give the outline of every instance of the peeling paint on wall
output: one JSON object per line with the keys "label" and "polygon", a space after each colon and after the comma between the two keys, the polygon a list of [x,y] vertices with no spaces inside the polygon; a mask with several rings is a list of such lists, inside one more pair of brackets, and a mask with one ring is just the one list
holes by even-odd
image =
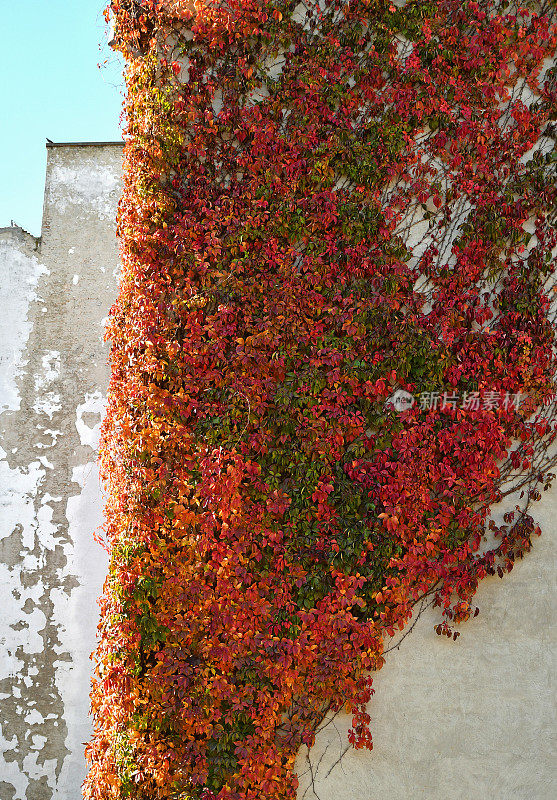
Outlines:
{"label": "peeling paint on wall", "polygon": [[31,330],[31,324],[28,317],[30,304],[36,299],[36,288],[39,277],[48,271],[38,260],[29,242],[23,237],[16,237],[16,230],[9,229],[0,240],[0,300],[2,311],[0,318],[0,412],[10,409],[15,411],[20,407],[16,380],[19,376],[23,367],[23,351]]}
{"label": "peeling paint on wall", "polygon": [[42,237],[38,242],[18,228],[0,229],[0,297],[5,311],[0,327],[0,800],[77,800],[85,771],[83,745],[90,733],[88,693],[97,619],[97,600],[107,568],[106,554],[93,538],[102,521],[102,505],[96,458],[108,374],[102,322],[115,299],[118,270],[115,218],[120,189],[122,147],[118,145],[49,148]]}
{"label": "peeling paint on wall", "polygon": [[65,213],[68,209],[75,210],[76,205],[91,213],[96,214],[100,220],[113,219],[115,205],[119,196],[119,176],[112,170],[110,165],[99,163],[95,157],[83,158],[79,164],[57,164],[53,166],[50,182],[47,189],[47,202],[53,206],[58,213]]}

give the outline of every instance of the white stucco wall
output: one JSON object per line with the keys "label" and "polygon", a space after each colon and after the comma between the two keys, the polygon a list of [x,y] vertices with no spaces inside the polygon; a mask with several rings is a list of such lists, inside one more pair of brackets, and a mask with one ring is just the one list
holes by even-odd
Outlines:
{"label": "white stucco wall", "polygon": [[339,764],[335,764],[345,749],[351,718],[342,713],[319,734],[310,754],[302,752],[297,760],[301,779],[298,800],[380,800],[488,800],[548,800],[557,796],[557,772],[554,765],[557,741],[556,700],[556,554],[557,487],[553,487],[533,509],[544,531],[540,538],[535,538],[533,549],[504,579],[488,578],[480,587],[475,600],[481,614],[459,627],[461,635],[456,642],[436,635],[434,625],[440,620],[439,611],[427,610],[398,649],[387,654],[385,667],[374,678],[375,694],[369,706],[374,744],[373,752],[348,750]]}

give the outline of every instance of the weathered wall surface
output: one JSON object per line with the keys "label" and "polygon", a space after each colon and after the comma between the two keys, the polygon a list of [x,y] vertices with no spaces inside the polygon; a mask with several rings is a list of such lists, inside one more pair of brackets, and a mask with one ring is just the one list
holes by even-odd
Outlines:
{"label": "weathered wall surface", "polygon": [[[0,229],[0,508],[0,800],[78,800],[84,772],[83,743],[88,737],[89,652],[93,649],[97,616],[97,601],[106,569],[106,556],[92,537],[101,520],[102,499],[94,460],[107,381],[106,350],[102,343],[103,323],[115,296],[118,263],[114,224],[121,168],[121,149],[116,146],[49,148],[43,232],[41,244],[17,229]],[[481,615],[464,626],[456,644],[434,635],[434,612],[427,612],[375,679],[376,695],[370,707],[375,744],[373,753],[348,751],[340,763],[336,763],[346,744],[350,720],[342,714],[321,733],[311,755],[311,772],[302,753],[298,762],[301,784],[298,800],[473,800],[552,800],[557,794],[552,758],[555,751],[555,520],[557,516],[557,487],[535,509],[545,531],[532,552],[504,581],[488,580],[478,594]]]}
{"label": "weathered wall surface", "polygon": [[76,800],[84,774],[83,743],[89,736],[88,709],[89,655],[94,646],[98,597],[106,569],[106,555],[92,537],[101,520],[102,505],[95,460],[99,426],[108,376],[103,338],[104,321],[116,294],[118,258],[114,221],[120,190],[122,148],[117,145],[49,148],[42,236],[40,243],[17,228],[0,229],[0,510],[0,800]]}

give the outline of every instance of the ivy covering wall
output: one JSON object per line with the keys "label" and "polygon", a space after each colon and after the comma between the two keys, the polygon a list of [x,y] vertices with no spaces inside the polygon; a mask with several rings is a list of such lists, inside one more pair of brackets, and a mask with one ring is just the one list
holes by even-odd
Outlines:
{"label": "ivy covering wall", "polygon": [[[551,480],[555,380],[554,285],[556,226],[557,15],[554,3],[356,0],[195,0],[113,0],[107,15],[113,17],[116,45],[127,57],[125,189],[119,215],[123,268],[120,292],[109,321],[112,375],[102,442],[102,473],[107,489],[106,534],[112,560],[104,591],[92,702],[96,731],[86,750],[91,766],[84,793],[91,800],[293,800],[297,791],[293,763],[301,743],[311,744],[327,712],[344,708],[354,716],[350,740],[356,748],[372,748],[367,709],[373,672],[381,667],[388,638],[403,630],[424,596],[439,607],[438,633],[457,638],[456,625],[475,613],[474,596],[481,578],[510,570],[540,532],[529,508]],[[508,499],[501,525],[489,517],[492,506]]]}

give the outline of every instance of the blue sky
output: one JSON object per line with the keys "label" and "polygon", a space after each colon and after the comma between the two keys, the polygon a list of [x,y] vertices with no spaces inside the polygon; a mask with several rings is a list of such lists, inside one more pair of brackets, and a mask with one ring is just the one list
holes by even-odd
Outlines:
{"label": "blue sky", "polygon": [[[9,225],[12,219],[35,235],[40,234],[46,159],[45,138],[55,141],[96,141],[121,139],[120,119],[123,87],[120,59],[106,45],[106,28],[102,13],[105,0],[0,0],[1,19],[0,34],[0,226]],[[108,65],[97,67],[108,59]]]}

